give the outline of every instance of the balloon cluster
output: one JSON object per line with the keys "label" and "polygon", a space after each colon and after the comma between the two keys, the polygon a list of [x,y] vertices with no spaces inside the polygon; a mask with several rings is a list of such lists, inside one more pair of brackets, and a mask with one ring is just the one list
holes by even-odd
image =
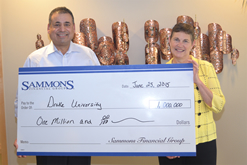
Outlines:
{"label": "balloon cluster", "polygon": [[129,59],[127,55],[127,52],[129,48],[129,39],[128,28],[127,24],[123,21],[124,22],[116,22],[112,24],[112,28],[113,40],[112,38],[108,36],[104,36],[98,39],[97,34],[96,24],[94,20],[91,18],[87,18],[80,21],[80,32],[75,33],[73,40],[73,42],[86,46],[90,48],[94,51],[98,58],[102,66],[103,65],[128,65],[129,63]]}
{"label": "balloon cluster", "polygon": [[[230,35],[225,32],[219,24],[215,23],[210,23],[208,26],[208,35],[202,33],[198,22],[194,21],[191,17],[182,15],[182,16],[177,17],[177,23],[185,23],[189,24],[194,27],[195,44],[191,51],[191,55],[198,59],[205,60],[212,63],[215,69],[217,74],[223,71],[223,54],[231,54],[232,64],[235,65],[236,61],[239,57],[239,51],[232,47],[232,39]],[[155,20],[147,20],[144,26],[145,32],[145,39],[148,43],[145,48],[145,54],[146,64],[160,64],[160,55],[163,60],[170,60],[172,57],[172,55],[169,44],[169,39],[171,35],[172,29],[170,28],[164,28],[159,31],[159,23]],[[156,43],[158,40],[158,36],[160,39],[160,46]]]}

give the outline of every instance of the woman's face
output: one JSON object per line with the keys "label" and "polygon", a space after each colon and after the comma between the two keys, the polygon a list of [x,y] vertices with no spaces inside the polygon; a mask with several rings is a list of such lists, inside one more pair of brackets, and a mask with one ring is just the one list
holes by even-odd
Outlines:
{"label": "woman's face", "polygon": [[172,38],[170,38],[170,46],[173,57],[176,63],[177,62],[186,62],[189,58],[190,52],[194,44],[191,39],[191,35],[187,34],[183,32],[174,32]]}

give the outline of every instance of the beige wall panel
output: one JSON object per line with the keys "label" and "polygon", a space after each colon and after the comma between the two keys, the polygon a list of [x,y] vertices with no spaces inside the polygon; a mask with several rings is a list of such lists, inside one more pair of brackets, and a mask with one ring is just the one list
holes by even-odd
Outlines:
{"label": "beige wall panel", "polygon": [[[1,42],[2,44],[2,39],[1,20],[2,12],[0,7],[0,164],[0,165],[4,165],[8,163],[7,150],[7,145],[6,140],[7,142],[6,135],[6,125],[4,103],[4,96],[3,73],[3,68],[2,51],[2,47]],[[0,0],[0,6],[2,2]]]}

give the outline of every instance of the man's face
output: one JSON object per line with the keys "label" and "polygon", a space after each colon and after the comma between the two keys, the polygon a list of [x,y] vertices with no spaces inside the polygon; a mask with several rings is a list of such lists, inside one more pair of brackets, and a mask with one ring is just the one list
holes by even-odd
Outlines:
{"label": "man's face", "polygon": [[67,47],[70,45],[70,41],[73,39],[75,31],[75,27],[72,21],[72,18],[70,14],[66,13],[54,13],[51,18],[51,22],[48,26],[48,33],[55,46],[58,48],[63,47]]}

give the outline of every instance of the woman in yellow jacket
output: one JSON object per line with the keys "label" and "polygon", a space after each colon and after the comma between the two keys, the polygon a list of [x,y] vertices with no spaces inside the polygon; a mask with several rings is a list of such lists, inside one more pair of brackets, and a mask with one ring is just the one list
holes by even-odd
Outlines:
{"label": "woman in yellow jacket", "polygon": [[175,156],[159,157],[159,161],[160,165],[183,165],[187,164],[189,165],[193,164],[200,165],[216,165],[217,150],[216,149],[216,127],[215,122],[213,118],[213,112],[218,113],[223,109],[225,102],[225,98],[221,90],[219,82],[214,68],[212,64],[206,61],[199,60],[190,55],[190,52],[194,44],[194,29],[191,25],[183,23],[179,23],[174,26],[171,34],[170,41],[170,46],[173,57],[167,64],[184,63],[193,63],[194,88],[195,108],[195,116],[196,148],[197,156],[193,157],[183,157]]}

